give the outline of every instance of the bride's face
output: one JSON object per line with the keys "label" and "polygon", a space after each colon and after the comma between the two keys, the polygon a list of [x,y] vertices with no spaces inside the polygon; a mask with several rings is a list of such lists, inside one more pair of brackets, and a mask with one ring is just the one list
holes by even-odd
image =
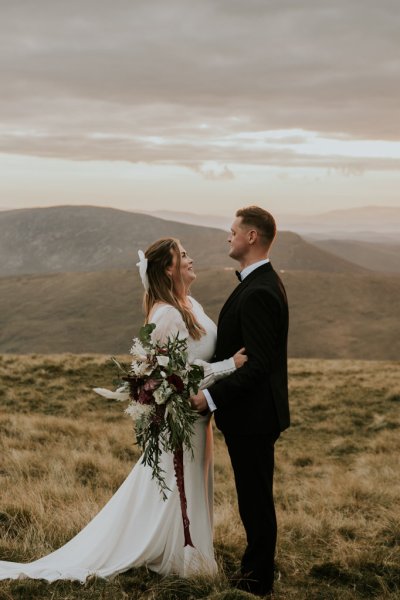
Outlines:
{"label": "bride's face", "polygon": [[168,270],[172,277],[174,281],[176,288],[179,289],[182,281],[185,289],[189,288],[191,284],[196,278],[193,268],[193,261],[188,255],[186,251],[181,244],[179,244],[180,260],[180,266],[178,269],[178,258],[176,254],[173,255],[173,261],[171,266]]}

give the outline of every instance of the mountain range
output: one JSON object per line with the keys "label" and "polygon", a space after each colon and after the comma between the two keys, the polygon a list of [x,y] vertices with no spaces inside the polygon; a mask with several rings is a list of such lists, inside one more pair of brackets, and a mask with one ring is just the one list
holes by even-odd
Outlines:
{"label": "mountain range", "polygon": [[[288,230],[315,239],[359,240],[360,241],[396,244],[400,244],[400,207],[365,206],[356,208],[334,210],[322,213],[307,214],[278,212],[275,216],[280,230]],[[231,218],[220,215],[214,215],[196,214],[187,212],[167,211],[158,211],[156,216],[174,221],[220,228],[226,230],[230,228]],[[146,213],[151,215],[156,213]]]}
{"label": "mountain range", "polygon": [[[68,352],[97,352],[113,354],[126,351],[143,321],[141,302],[143,291],[136,268],[137,251],[161,236],[178,236],[193,256],[198,277],[192,291],[215,320],[223,302],[237,283],[233,271],[235,264],[227,255],[226,233],[220,230],[173,222],[145,215],[104,208],[67,206],[0,212],[0,351],[9,353]],[[339,257],[291,232],[280,232],[271,254],[272,263],[280,273],[288,292],[291,314],[289,353],[294,357],[398,359],[400,351],[398,329],[398,308],[400,293],[400,278],[396,275],[375,273],[370,269]]]}
{"label": "mountain range", "polygon": [[[137,250],[145,248],[156,239],[167,236],[178,237],[190,254],[198,268],[223,267],[233,266],[233,261],[228,256],[227,234],[218,229],[173,222],[147,215],[91,206],[64,206],[38,209],[28,209],[0,212],[0,276],[74,271],[74,272],[132,268],[137,261]],[[316,270],[327,272],[364,272],[364,268],[329,253],[304,240],[297,234],[283,231],[279,233],[271,251],[271,257],[277,269]]]}
{"label": "mountain range", "polygon": [[[400,208],[394,207],[382,207],[370,206],[309,215],[299,214],[278,214],[277,218],[279,229],[286,229],[301,235],[303,239],[337,257],[342,258],[366,269],[380,272],[393,273],[400,273]],[[230,219],[220,215],[208,215],[169,211],[160,211],[156,214],[162,218],[184,223],[215,227],[228,230],[230,226]]]}

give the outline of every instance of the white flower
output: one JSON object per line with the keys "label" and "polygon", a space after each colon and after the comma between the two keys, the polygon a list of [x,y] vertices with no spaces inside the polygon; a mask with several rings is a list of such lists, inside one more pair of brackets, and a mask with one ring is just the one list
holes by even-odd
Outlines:
{"label": "white flower", "polygon": [[133,420],[136,420],[143,417],[149,417],[152,412],[153,408],[151,405],[147,405],[141,404],[137,402],[132,402],[134,403],[129,404],[127,408],[125,409],[125,413],[129,415]]}
{"label": "white flower", "polygon": [[133,343],[133,344],[130,350],[130,354],[132,355],[134,360],[141,361],[146,361],[147,359],[147,353],[145,349],[141,343],[137,338],[134,338]]}
{"label": "white flower", "polygon": [[131,368],[132,371],[135,376],[139,377],[143,377],[152,373],[154,369],[154,367],[151,363],[147,362],[144,362],[132,361]]}
{"label": "white flower", "polygon": [[169,363],[169,358],[166,356],[161,355],[157,355],[156,359],[157,359],[158,364],[162,367],[167,367]]}
{"label": "white flower", "polygon": [[153,396],[156,403],[158,404],[162,404],[166,403],[166,402],[172,393],[172,389],[169,387],[168,383],[164,380],[157,389],[153,392]]}

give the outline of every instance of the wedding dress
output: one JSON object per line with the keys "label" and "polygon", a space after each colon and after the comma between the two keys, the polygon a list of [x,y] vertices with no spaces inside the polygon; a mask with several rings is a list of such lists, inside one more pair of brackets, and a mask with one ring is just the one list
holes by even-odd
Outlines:
{"label": "wedding dress", "polygon": [[[85,581],[90,574],[105,578],[115,575],[133,567],[144,566],[162,575],[175,574],[185,577],[200,573],[214,574],[217,570],[213,549],[213,493],[212,430],[209,416],[198,416],[193,437],[194,459],[189,452],[184,452],[184,473],[190,531],[194,547],[184,546],[184,536],[179,495],[175,478],[172,454],[163,453],[161,465],[165,472],[165,477],[169,490],[167,500],[163,501],[156,481],[151,478],[151,469],[141,464],[140,459],[119,489],[104,507],[83,530],[61,548],[38,560],[27,564],[0,561],[0,579],[35,578],[50,581],[63,579]],[[157,325],[152,335],[163,342],[166,337],[178,333],[188,339],[189,362],[199,362],[205,369],[205,378],[202,383],[202,388],[235,370],[233,358],[217,363],[203,363],[213,356],[216,340],[216,326],[207,316],[198,302],[190,298],[195,316],[206,332],[199,341],[190,338],[180,313],[174,307],[164,304],[157,307],[151,319]]]}

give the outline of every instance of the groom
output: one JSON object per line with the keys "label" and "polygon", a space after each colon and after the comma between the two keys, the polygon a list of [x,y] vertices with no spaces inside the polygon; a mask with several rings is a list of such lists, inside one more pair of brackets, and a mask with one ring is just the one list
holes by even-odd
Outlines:
{"label": "groom", "polygon": [[259,207],[251,206],[237,211],[228,240],[230,245],[229,256],[240,263],[240,282],[227,300],[220,313],[215,360],[219,361],[231,357],[240,347],[245,347],[249,362],[228,377],[217,382],[207,390],[200,391],[192,400],[193,406],[201,412],[208,408],[214,412],[217,427],[222,431],[229,452],[235,479],[240,515],[247,535],[247,546],[241,562],[241,570],[235,582],[236,586],[258,595],[264,595],[272,591],[274,576],[274,559],[277,530],[273,494],[274,444],[281,432],[289,426],[287,369],[288,306],[283,284],[269,261],[268,252],[276,234],[276,224],[271,214]]}

